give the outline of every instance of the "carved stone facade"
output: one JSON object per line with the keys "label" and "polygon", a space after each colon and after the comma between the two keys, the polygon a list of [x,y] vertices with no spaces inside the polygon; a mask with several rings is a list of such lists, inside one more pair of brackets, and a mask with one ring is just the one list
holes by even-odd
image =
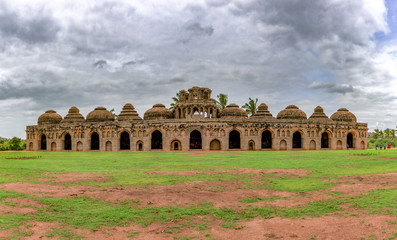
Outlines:
{"label": "carved stone facade", "polygon": [[84,118],[76,107],[70,108],[69,113],[63,118],[52,109],[39,116],[38,125],[26,127],[27,141],[27,150],[34,151],[178,151],[201,150],[292,150],[351,149],[367,149],[367,123],[358,123],[355,116],[345,108],[340,109],[328,118],[321,107],[316,107],[313,114],[308,118],[304,112],[294,105],[290,105],[278,113],[277,118],[273,117],[266,104],[260,104],[256,114],[248,118],[247,113],[236,104],[229,104],[223,111],[218,108],[215,100],[211,98],[211,89],[194,87],[186,91],[180,91],[180,100],[175,105],[172,111],[161,104],[157,104],[145,112],[143,121],[139,116],[131,104],[126,104],[117,118],[104,107],[97,107]]}

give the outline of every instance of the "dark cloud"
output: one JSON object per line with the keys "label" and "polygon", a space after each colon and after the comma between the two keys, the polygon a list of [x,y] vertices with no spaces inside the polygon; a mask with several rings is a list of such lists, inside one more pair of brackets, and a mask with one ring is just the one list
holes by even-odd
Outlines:
{"label": "dark cloud", "polygon": [[189,42],[193,39],[199,37],[207,36],[211,36],[213,34],[214,30],[213,26],[202,26],[200,23],[196,22],[192,22],[194,23],[189,23],[184,26],[183,27],[182,32],[182,36],[180,40],[181,42],[185,44]]}
{"label": "dark cloud", "polygon": [[342,84],[331,83],[319,82],[313,82],[307,87],[310,89],[321,89],[329,93],[337,93],[344,94],[354,92],[354,88],[352,85]]}
{"label": "dark cloud", "polygon": [[92,65],[96,68],[101,69],[102,69],[106,67],[107,65],[107,61],[105,60],[99,60],[97,61]]}
{"label": "dark cloud", "polygon": [[31,44],[46,43],[56,41],[58,33],[61,29],[60,25],[50,16],[45,14],[44,12],[34,13],[28,18],[21,16],[16,12],[13,12],[8,9],[8,7],[4,5],[0,5],[0,33],[3,38],[16,38],[26,43]]}

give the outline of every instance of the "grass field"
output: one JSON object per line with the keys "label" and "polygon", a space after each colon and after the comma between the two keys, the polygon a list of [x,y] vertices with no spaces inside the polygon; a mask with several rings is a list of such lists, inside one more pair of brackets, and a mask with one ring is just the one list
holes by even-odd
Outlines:
{"label": "grass field", "polygon": [[4,152],[0,154],[0,238],[5,239],[199,239],[397,239],[397,150],[380,151],[295,151],[273,152],[200,152],[162,153],[90,153]]}

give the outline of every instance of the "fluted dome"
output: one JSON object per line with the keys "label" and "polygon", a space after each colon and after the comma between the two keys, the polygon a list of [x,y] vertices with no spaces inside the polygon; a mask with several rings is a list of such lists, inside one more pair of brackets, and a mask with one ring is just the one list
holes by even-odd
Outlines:
{"label": "fluted dome", "polygon": [[143,120],[139,116],[135,109],[133,105],[129,103],[128,103],[126,104],[125,104],[121,112],[117,118],[118,121],[138,120]]}
{"label": "fluted dome", "polygon": [[321,106],[317,106],[314,110],[313,114],[308,118],[310,119],[327,120],[329,120],[328,116],[325,114],[323,108]]}
{"label": "fluted dome", "polygon": [[173,117],[173,115],[172,111],[168,109],[162,104],[155,104],[151,109],[147,110],[144,114],[144,119],[146,120],[165,119],[169,119]]}
{"label": "fluted dome", "polygon": [[86,121],[89,122],[97,122],[110,121],[114,121],[114,115],[104,107],[98,107],[94,109],[96,110],[90,112],[87,116]]}
{"label": "fluted dome", "polygon": [[307,117],[305,113],[296,106],[294,105],[289,105],[283,110],[278,113],[277,118],[278,119],[307,119]]}
{"label": "fluted dome", "polygon": [[220,113],[220,117],[223,118],[248,118],[248,115],[246,111],[238,106],[237,104],[228,104]]}
{"label": "fluted dome", "polygon": [[38,118],[38,125],[47,124],[57,124],[61,122],[63,117],[56,113],[56,111],[52,110],[48,110]]}
{"label": "fluted dome", "polygon": [[84,116],[80,113],[78,108],[74,106],[70,108],[67,115],[66,115],[62,121],[63,122],[81,122],[85,121],[85,120]]}
{"label": "fluted dome", "polygon": [[258,108],[257,112],[253,115],[252,114],[251,118],[256,119],[274,119],[274,118],[270,112],[268,110],[268,106],[266,104],[262,103],[258,106]]}
{"label": "fluted dome", "polygon": [[335,121],[353,122],[357,122],[356,116],[353,113],[349,112],[349,110],[345,108],[341,108],[336,112],[331,115],[331,119]]}

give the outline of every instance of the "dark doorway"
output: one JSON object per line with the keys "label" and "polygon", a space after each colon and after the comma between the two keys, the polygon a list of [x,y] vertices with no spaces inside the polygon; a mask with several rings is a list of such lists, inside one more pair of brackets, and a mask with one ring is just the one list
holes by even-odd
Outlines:
{"label": "dark doorway", "polygon": [[262,148],[272,148],[272,136],[271,132],[266,130],[262,134]]}
{"label": "dark doorway", "polygon": [[240,133],[238,131],[234,130],[230,132],[229,137],[229,149],[240,149]]}
{"label": "dark doorway", "polygon": [[202,142],[201,133],[197,130],[195,130],[190,133],[190,149],[202,149]]}
{"label": "dark doorway", "polygon": [[297,133],[296,131],[293,135],[293,148],[301,148],[302,146],[302,144],[301,133],[297,131]]}
{"label": "dark doorway", "polygon": [[43,134],[41,135],[40,144],[40,149],[43,150],[47,150],[47,147],[46,138],[45,134]]}
{"label": "dark doorway", "polygon": [[138,142],[137,146],[137,150],[139,151],[143,151],[143,143],[142,142]]}
{"label": "dark doorway", "polygon": [[350,132],[347,136],[347,148],[354,148],[353,143],[353,134],[351,133]]}
{"label": "dark doorway", "polygon": [[323,132],[325,133],[322,133],[321,142],[321,148],[329,148],[329,136],[327,132]]}
{"label": "dark doorway", "polygon": [[125,131],[121,133],[120,138],[120,149],[123,150],[130,150],[130,137],[128,132]]}
{"label": "dark doorway", "polygon": [[65,136],[64,141],[64,150],[72,150],[71,136],[68,132]]}
{"label": "dark doorway", "polygon": [[100,148],[100,144],[99,137],[98,133],[95,132],[91,134],[91,150],[99,150]]}
{"label": "dark doorway", "polygon": [[159,131],[157,130],[152,133],[151,144],[151,149],[162,149],[162,133]]}

